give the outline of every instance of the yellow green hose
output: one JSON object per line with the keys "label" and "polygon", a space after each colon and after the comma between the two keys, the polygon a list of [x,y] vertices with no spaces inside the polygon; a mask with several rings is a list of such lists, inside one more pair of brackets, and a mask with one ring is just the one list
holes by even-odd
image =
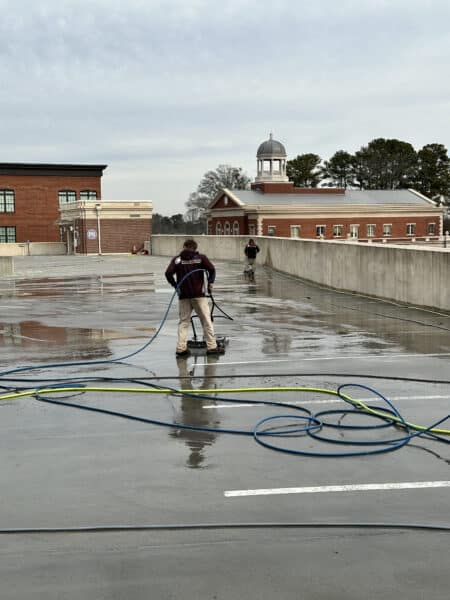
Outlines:
{"label": "yellow green hose", "polygon": [[[336,391],[328,389],[311,387],[297,387],[293,386],[285,387],[260,387],[197,389],[180,389],[176,390],[169,388],[141,388],[103,387],[92,386],[94,387],[66,386],[68,387],[61,387],[37,388],[19,392],[14,392],[6,394],[0,396],[0,401],[14,399],[42,394],[77,392],[111,392],[178,395],[187,394],[191,395],[195,394],[204,395],[232,393],[232,394],[241,393],[294,392],[306,392],[332,395],[344,399],[363,410],[369,414],[391,420],[402,426],[403,426],[403,421],[392,413],[387,413],[381,410],[373,409],[360,400],[354,399],[347,395],[342,393],[339,395]],[[417,431],[423,431],[429,429],[425,426],[416,424],[405,421],[406,425],[410,428]],[[429,430],[431,434],[450,435],[450,429],[434,428]]]}

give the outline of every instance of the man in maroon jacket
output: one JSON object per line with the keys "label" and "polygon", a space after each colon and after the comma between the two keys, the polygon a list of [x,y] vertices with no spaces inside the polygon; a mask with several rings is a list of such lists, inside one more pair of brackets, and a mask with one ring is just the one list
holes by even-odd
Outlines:
{"label": "man in maroon jacket", "polygon": [[187,347],[187,338],[191,315],[194,309],[201,322],[203,330],[203,336],[206,343],[208,355],[224,354],[223,348],[218,348],[210,315],[209,306],[206,294],[211,292],[215,278],[215,267],[206,256],[197,252],[197,244],[193,239],[189,239],[184,242],[182,251],[179,255],[173,258],[166,270],[165,275],[169,284],[178,289],[179,301],[179,315],[178,338],[176,350],[176,357],[187,357],[190,353]]}

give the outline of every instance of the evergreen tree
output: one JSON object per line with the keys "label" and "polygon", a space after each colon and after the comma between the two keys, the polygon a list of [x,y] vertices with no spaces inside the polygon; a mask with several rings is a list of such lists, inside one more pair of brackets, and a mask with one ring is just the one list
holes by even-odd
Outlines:
{"label": "evergreen tree", "polygon": [[354,180],[354,156],[343,150],[339,150],[327,161],[325,161],[320,173],[322,179],[331,180],[331,184],[338,187],[345,188],[349,185],[352,185]]}
{"label": "evergreen tree", "polygon": [[448,200],[450,196],[450,160],[448,156],[446,147],[442,144],[432,143],[424,146],[418,153],[418,166],[414,183],[414,187],[423,194],[431,198],[442,195]]}
{"label": "evergreen tree", "polygon": [[318,155],[310,153],[299,155],[286,163],[286,172],[289,178],[294,184],[297,187],[307,187],[316,188],[320,180],[320,172],[319,167],[321,159]]}
{"label": "evergreen tree", "polygon": [[361,148],[355,155],[354,168],[359,187],[363,189],[397,189],[410,187],[414,179],[417,167],[417,154],[411,144],[395,139],[378,138],[373,140],[366,146]]}

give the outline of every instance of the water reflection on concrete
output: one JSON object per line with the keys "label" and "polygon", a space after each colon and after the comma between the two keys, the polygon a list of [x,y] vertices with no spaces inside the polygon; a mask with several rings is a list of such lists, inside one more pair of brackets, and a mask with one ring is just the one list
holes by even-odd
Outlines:
{"label": "water reflection on concrete", "polygon": [[[214,428],[219,427],[220,423],[218,411],[213,400],[206,400],[186,395],[180,397],[174,420],[175,422],[183,425]],[[206,449],[213,444],[218,433],[186,429],[172,429],[169,434],[172,438],[184,441],[189,452],[186,464],[188,468],[203,468],[207,466],[206,459]],[[206,356],[201,358],[204,363],[203,379],[192,380],[188,378],[192,373],[188,366],[188,360],[184,358],[177,359],[177,364],[180,380],[179,385],[180,389],[194,389],[193,381],[197,389],[209,389],[215,386],[214,379],[218,358]]]}
{"label": "water reflection on concrete", "polygon": [[3,350],[8,352],[8,357],[4,357],[3,362],[10,362],[12,350],[25,351],[30,359],[36,354],[43,362],[58,357],[66,361],[77,358],[78,359],[107,358],[111,356],[112,352],[109,346],[109,342],[121,339],[135,339],[139,337],[147,338],[154,330],[150,328],[139,328],[141,333],[137,335],[135,330],[128,333],[104,329],[65,327],[49,327],[38,321],[31,320],[18,323],[10,323],[0,322],[0,352]]}
{"label": "water reflection on concrete", "polygon": [[338,293],[261,268],[256,274],[254,284],[250,285],[242,279],[241,285],[228,289],[226,302],[232,302],[235,308],[234,313],[236,320],[244,323],[244,331],[252,332],[253,338],[259,335],[261,352],[267,355],[292,353],[337,355],[359,352],[381,353],[392,352],[443,353],[450,352],[450,317],[364,297]]}
{"label": "water reflection on concrete", "polygon": [[155,291],[154,274],[137,274],[131,273],[117,275],[113,274],[107,275],[102,274],[71,277],[51,277],[10,280],[4,280],[0,285],[0,297],[25,297],[29,296],[44,297],[71,295],[105,292],[112,293]]}

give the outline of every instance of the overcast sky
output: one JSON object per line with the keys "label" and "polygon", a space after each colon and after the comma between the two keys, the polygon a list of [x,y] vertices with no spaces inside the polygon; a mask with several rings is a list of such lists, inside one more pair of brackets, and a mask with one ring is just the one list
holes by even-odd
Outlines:
{"label": "overcast sky", "polygon": [[0,162],[107,163],[102,185],[103,199],[153,200],[155,212],[167,215],[186,211],[185,202],[206,171],[225,163],[241,167],[254,179],[257,147],[273,131],[274,137],[285,144],[289,158],[311,151],[327,159],[339,148],[352,152],[376,137],[393,137],[411,142],[416,149],[434,141],[450,147],[450,0],[164,0],[0,0],[0,109],[1,113]]}

